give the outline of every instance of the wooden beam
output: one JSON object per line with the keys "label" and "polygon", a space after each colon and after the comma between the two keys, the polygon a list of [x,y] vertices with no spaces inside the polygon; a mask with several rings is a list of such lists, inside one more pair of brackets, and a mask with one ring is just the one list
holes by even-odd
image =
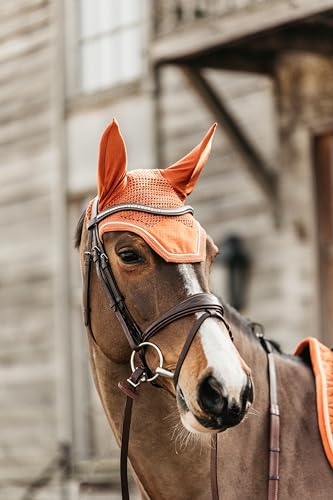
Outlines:
{"label": "wooden beam", "polygon": [[259,53],[263,59],[266,52],[269,56],[272,52],[278,53],[290,51],[309,52],[322,54],[330,56],[333,54],[333,27],[322,24],[317,20],[317,22],[304,22],[297,25],[290,26],[268,33],[262,35],[250,40],[245,44],[243,41],[239,48],[241,51],[245,49],[249,52]]}
{"label": "wooden beam", "polygon": [[235,146],[238,152],[244,160],[248,171],[255,180],[257,184],[268,201],[272,204],[275,212],[277,201],[277,180],[276,175],[267,163],[261,154],[247,136],[238,123],[222,97],[217,94],[211,85],[198,68],[186,66],[180,66],[191,85],[195,90],[211,113],[216,121],[222,124],[223,128],[221,127],[222,132],[227,135],[230,140]]}
{"label": "wooden beam", "polygon": [[[274,72],[277,52],[273,51],[268,51],[262,52],[258,50],[252,50],[251,47],[244,49],[242,47],[235,49],[222,49],[217,52],[213,52],[209,54],[193,59],[193,62],[197,67],[246,72],[261,74],[272,76]],[[189,60],[189,66],[191,63]]]}
{"label": "wooden beam", "polygon": [[185,62],[186,59],[195,55],[207,53],[212,50],[265,32],[295,23],[319,14],[324,15],[329,12],[333,13],[333,0],[303,0],[296,3],[289,0],[281,0],[277,2],[269,2],[261,3],[260,8],[242,9],[224,16],[210,16],[187,25],[177,27],[170,33],[156,38],[152,45],[150,53],[151,60],[156,64],[170,63],[172,61]]}
{"label": "wooden beam", "polygon": [[310,22],[305,22],[264,33],[250,39],[240,41],[236,46],[224,47],[220,49],[201,56],[200,55],[187,60],[186,64],[194,63],[199,67],[231,70],[265,74],[273,77],[275,64],[277,59],[280,54],[292,51],[320,54],[328,56],[333,56],[333,26],[329,26],[321,23],[317,17],[316,21]]}

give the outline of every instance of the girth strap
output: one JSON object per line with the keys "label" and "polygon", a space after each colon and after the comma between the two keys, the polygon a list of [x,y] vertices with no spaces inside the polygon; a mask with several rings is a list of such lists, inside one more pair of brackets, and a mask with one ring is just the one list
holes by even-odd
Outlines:
{"label": "girth strap", "polygon": [[279,466],[280,444],[280,417],[279,406],[277,400],[277,395],[276,372],[273,352],[272,351],[267,354],[268,358],[269,383],[270,385],[270,435],[269,458],[269,468],[268,491],[268,500],[278,500],[279,480]]}
{"label": "girth strap", "polygon": [[[269,438],[269,457],[268,480],[268,500],[278,500],[279,484],[280,477],[279,473],[280,469],[279,459],[280,453],[280,412],[278,402],[276,371],[273,349],[271,342],[265,338],[261,325],[253,322],[252,327],[254,332],[260,341],[267,354],[268,370],[269,396],[270,433]],[[259,332],[257,329],[259,326]]]}

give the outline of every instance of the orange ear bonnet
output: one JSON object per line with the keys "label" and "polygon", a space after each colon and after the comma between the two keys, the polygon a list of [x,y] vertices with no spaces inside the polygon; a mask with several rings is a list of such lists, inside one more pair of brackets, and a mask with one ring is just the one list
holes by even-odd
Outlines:
{"label": "orange ear bonnet", "polygon": [[[191,193],[202,170],[208,158],[216,125],[212,126],[200,144],[187,155],[169,168],[162,170],[157,169],[149,170],[134,170],[127,172],[125,144],[115,119],[106,129],[101,139],[100,146],[98,176],[98,186],[99,212],[119,204],[139,204],[161,209],[174,209],[183,207],[186,196]],[[114,213],[99,223],[99,234],[101,239],[104,233],[111,231],[129,231],[141,236],[152,249],[166,261],[179,263],[204,261],[206,250],[206,234],[204,230],[190,213],[174,216],[152,214],[131,210]]]}

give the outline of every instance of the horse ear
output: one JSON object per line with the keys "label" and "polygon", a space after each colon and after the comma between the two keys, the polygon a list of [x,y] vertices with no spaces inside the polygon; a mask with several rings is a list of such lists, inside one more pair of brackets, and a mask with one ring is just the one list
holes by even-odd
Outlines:
{"label": "horse ear", "polygon": [[112,123],[108,126],[101,137],[99,149],[98,176],[98,188],[99,208],[100,210],[107,205],[112,198],[124,187],[126,180],[127,156],[125,143],[121,134],[117,121],[113,119]]}
{"label": "horse ear", "polygon": [[173,165],[161,171],[161,173],[171,184],[181,198],[184,199],[191,193],[197,181],[200,174],[208,159],[211,149],[212,140],[214,135],[217,124],[215,122],[208,131],[201,142],[189,153]]}

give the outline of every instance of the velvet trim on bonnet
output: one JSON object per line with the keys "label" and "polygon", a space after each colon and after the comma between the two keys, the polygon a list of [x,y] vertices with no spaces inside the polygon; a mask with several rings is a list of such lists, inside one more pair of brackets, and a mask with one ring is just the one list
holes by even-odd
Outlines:
{"label": "velvet trim on bonnet", "polygon": [[[117,123],[114,119],[103,134],[100,143],[98,173],[98,208],[99,212],[118,204],[131,203],[146,205],[157,208],[178,208],[184,206],[184,200],[191,193],[208,158],[216,124],[211,127],[199,145],[183,158],[173,165],[165,169],[146,169],[134,170],[127,172],[127,162],[126,147]],[[123,211],[112,214],[99,223],[99,235],[101,240],[105,232],[116,231],[129,231],[141,236],[150,247],[166,261],[179,263],[204,261],[206,257],[206,233],[199,223],[190,213],[178,216],[158,215],[135,211]],[[87,219],[90,220],[91,203],[87,211]]]}

